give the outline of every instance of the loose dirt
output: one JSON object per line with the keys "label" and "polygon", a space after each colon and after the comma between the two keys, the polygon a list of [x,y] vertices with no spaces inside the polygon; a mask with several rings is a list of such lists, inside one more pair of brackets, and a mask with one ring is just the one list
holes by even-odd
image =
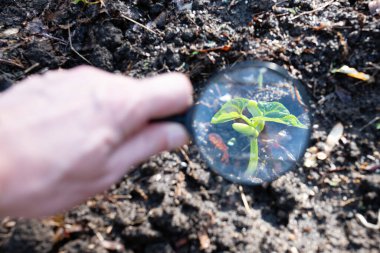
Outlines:
{"label": "loose dirt", "polygon": [[[0,221],[0,252],[106,252],[114,250],[121,252],[350,252],[379,252],[380,231],[363,225],[363,219],[376,225],[380,206],[380,130],[376,129],[376,116],[380,116],[380,20],[369,12],[368,1],[273,0],[237,1],[196,0],[192,1],[151,0],[119,1],[104,0],[102,4],[73,4],[68,0],[29,0],[21,1],[1,0],[0,5],[0,89],[3,90],[32,74],[43,73],[50,69],[69,68],[83,64],[91,64],[105,70],[139,78],[172,71],[187,73],[193,82],[197,97],[206,80],[217,71],[241,61],[256,59],[274,62],[288,69],[290,73],[301,80],[312,97],[314,121],[309,151],[298,168],[270,184],[257,187],[240,187],[225,180],[210,171],[200,157],[196,147],[191,144],[177,151],[154,156],[102,195],[94,198],[62,215],[42,220],[12,220],[7,218]],[[321,155],[326,138],[334,125],[340,121],[344,127],[344,136],[327,157]],[[373,81],[363,82],[340,74],[332,74],[331,69],[347,65],[370,75]],[[242,195],[246,200],[246,207],[243,203]]]}

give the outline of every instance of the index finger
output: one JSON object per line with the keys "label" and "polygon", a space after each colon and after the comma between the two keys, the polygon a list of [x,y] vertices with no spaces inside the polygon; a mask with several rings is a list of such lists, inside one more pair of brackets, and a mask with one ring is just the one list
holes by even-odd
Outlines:
{"label": "index finger", "polygon": [[184,112],[193,102],[192,94],[193,90],[190,80],[184,75],[179,73],[172,73],[159,75],[155,77],[132,81],[131,83],[129,79],[118,78],[117,85],[113,85],[114,89],[111,103],[111,107],[115,107],[110,111],[115,113],[112,117],[115,124],[124,134],[124,135],[134,131],[138,128],[146,124],[153,119],[159,119]]}
{"label": "index finger", "polygon": [[192,92],[193,93],[192,86],[190,80],[185,75],[178,73],[171,73],[157,76],[152,78],[148,78],[140,81],[139,87],[141,94],[141,105],[139,108],[144,116],[145,120],[159,119],[165,117],[184,112],[193,102]]}

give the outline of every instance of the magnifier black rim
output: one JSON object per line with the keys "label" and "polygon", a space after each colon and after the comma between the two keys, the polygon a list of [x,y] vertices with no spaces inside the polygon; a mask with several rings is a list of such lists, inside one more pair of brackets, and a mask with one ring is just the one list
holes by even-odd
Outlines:
{"label": "magnifier black rim", "polygon": [[[256,60],[240,62],[219,72],[211,77],[207,82],[206,87],[216,79],[221,75],[232,71],[236,69],[240,69],[249,67],[266,68],[271,70],[277,73],[285,78],[294,82],[301,96],[308,93],[305,88],[302,84],[301,81],[297,79],[292,77],[286,69],[273,62],[269,62]],[[201,156],[208,166],[213,172],[234,183],[247,186],[257,186],[276,180],[280,177],[289,172],[295,169],[299,164],[297,160],[294,165],[287,170],[279,173],[277,177],[270,181],[266,180],[262,180],[262,182],[255,182],[247,180],[238,179],[228,174],[222,174],[219,170],[215,169],[213,165],[211,165],[209,161],[202,152],[200,152]],[[311,131],[311,127],[310,127],[307,134],[307,140],[305,143],[301,153],[303,157],[310,143]],[[309,110],[308,114],[310,121],[310,126],[314,125],[313,124],[311,114],[311,110]],[[308,108],[311,108],[309,100],[303,101]],[[195,129],[192,129],[192,135],[195,137],[195,133]],[[197,141],[194,137],[194,139],[197,145],[198,145]],[[203,97],[201,93],[200,98]],[[299,159],[302,160],[302,158]]]}

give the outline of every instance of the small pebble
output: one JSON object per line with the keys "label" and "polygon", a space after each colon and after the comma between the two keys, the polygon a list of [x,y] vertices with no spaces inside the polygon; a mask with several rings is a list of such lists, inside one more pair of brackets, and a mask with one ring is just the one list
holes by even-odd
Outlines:
{"label": "small pebble", "polygon": [[292,241],[295,241],[297,238],[295,234],[291,233],[290,235],[289,233],[288,239]]}
{"label": "small pebble", "polygon": [[308,168],[316,167],[317,165],[316,159],[315,155],[309,154],[311,153],[306,152],[305,157],[304,166]]}
{"label": "small pebble", "polygon": [[313,154],[317,153],[318,152],[318,148],[314,146],[313,146],[309,148],[308,151]]}
{"label": "small pebble", "polygon": [[327,154],[323,152],[318,152],[317,155],[317,159],[320,160],[325,160],[327,158]]}

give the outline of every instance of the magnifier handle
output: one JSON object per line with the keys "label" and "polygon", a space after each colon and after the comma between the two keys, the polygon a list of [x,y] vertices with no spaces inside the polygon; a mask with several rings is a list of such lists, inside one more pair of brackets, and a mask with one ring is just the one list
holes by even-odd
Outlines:
{"label": "magnifier handle", "polygon": [[159,119],[155,119],[151,121],[152,123],[167,122],[174,122],[182,124],[187,130],[191,135],[193,133],[192,122],[193,107],[192,107],[185,112],[184,113],[171,116]]}

